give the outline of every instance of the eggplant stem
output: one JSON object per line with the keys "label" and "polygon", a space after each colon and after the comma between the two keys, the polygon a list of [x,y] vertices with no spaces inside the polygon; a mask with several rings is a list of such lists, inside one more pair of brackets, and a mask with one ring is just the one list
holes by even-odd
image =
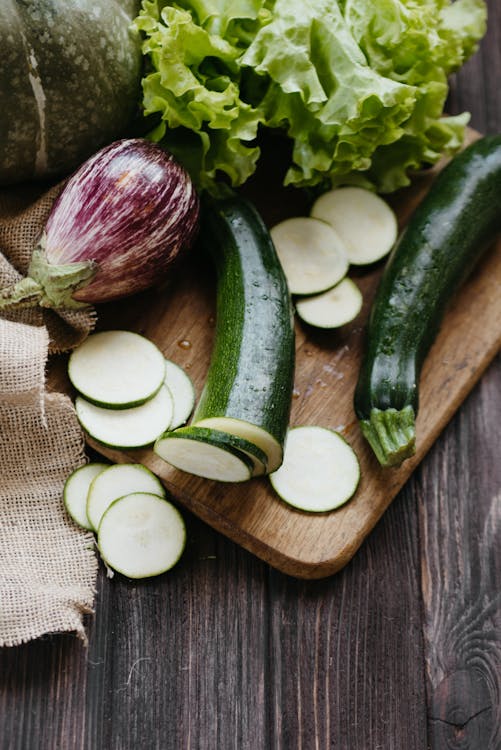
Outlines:
{"label": "eggplant stem", "polygon": [[36,249],[33,253],[28,272],[28,276],[10,287],[0,290],[0,309],[20,309],[38,306],[48,308],[82,309],[90,305],[74,300],[72,295],[78,289],[85,285],[94,277],[98,267],[94,261],[87,261],[56,265],[48,262],[42,249]]}
{"label": "eggplant stem", "polygon": [[13,285],[0,290],[0,309],[4,310],[16,310],[34,307],[39,305],[43,292],[42,288],[39,283],[30,277],[26,277]]}

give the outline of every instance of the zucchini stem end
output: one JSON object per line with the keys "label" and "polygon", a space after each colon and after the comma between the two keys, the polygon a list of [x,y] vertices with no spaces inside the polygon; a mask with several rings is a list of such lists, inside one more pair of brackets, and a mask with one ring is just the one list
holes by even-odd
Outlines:
{"label": "zucchini stem end", "polygon": [[400,410],[392,408],[384,410],[372,408],[369,419],[360,420],[360,425],[364,436],[371,446],[381,466],[386,467],[397,467],[405,460],[415,454],[415,413],[413,407],[409,405]]}

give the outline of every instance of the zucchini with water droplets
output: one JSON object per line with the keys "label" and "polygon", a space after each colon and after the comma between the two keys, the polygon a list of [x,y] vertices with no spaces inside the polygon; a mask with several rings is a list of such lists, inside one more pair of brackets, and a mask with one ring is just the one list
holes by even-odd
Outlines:
{"label": "zucchini with water droplets", "polygon": [[293,311],[286,279],[268,230],[252,205],[240,197],[232,196],[216,202],[207,201],[202,212],[201,237],[213,258],[217,272],[217,311],[215,340],[209,369],[201,396],[192,420],[193,424],[229,433],[253,443],[266,453],[268,462],[267,471],[273,471],[280,465],[283,455],[283,444],[288,424],[291,403],[294,371],[294,342]]}
{"label": "zucchini with water droplets", "polygon": [[501,135],[480,138],[454,158],[437,177],[429,192],[416,210],[392,253],[380,283],[370,315],[365,352],[355,393],[355,409],[363,432],[382,466],[396,466],[415,453],[415,419],[419,404],[419,379],[422,365],[439,328],[447,305],[483,253],[501,231]]}

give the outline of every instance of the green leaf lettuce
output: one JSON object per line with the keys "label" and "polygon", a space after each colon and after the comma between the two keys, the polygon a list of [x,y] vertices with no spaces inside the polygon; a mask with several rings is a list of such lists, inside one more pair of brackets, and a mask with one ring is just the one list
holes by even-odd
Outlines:
{"label": "green leaf lettuce", "polygon": [[134,24],[142,32],[147,68],[143,81],[145,115],[155,114],[161,121],[149,137],[162,142],[185,164],[200,188],[212,189],[222,175],[234,186],[240,185],[254,172],[260,153],[257,141],[259,128],[279,129],[292,141],[291,162],[283,182],[304,187],[325,187],[348,183],[367,185],[387,193],[409,183],[409,174],[460,148],[468,115],[444,118],[443,111],[448,91],[447,79],[474,51],[485,30],[486,12],[483,0],[320,0],[184,0],[173,5],[162,0],[143,0],[142,10]]}

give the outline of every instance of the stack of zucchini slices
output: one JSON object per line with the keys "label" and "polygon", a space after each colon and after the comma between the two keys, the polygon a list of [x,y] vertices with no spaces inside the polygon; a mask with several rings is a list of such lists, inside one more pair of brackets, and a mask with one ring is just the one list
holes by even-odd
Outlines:
{"label": "stack of zucchini slices", "polygon": [[71,382],[78,392],[75,403],[78,419],[88,434],[103,445],[120,448],[137,448],[153,443],[164,431],[176,428],[187,420],[194,406],[195,392],[191,380],[185,371],[172,361],[166,359],[156,345],[145,337],[129,331],[112,330],[93,334],[70,355],[68,366],[68,373]]}
{"label": "stack of zucchini slices", "polygon": [[271,234],[285,273],[291,293],[295,296],[295,306],[298,316],[306,323],[315,327],[329,329],[341,327],[355,319],[362,307],[362,294],[353,280],[347,276],[350,266],[364,267],[379,261],[389,253],[397,239],[397,222],[394,212],[383,199],[371,191],[358,187],[344,187],[329,191],[320,196],[313,205],[309,216],[294,217],[284,220],[271,229]]}
{"label": "stack of zucchini slices", "polygon": [[158,575],[172,568],[179,559],[185,547],[186,533],[184,522],[179,512],[166,498],[165,489],[156,476],[141,464],[110,465],[101,463],[89,463],[78,468],[69,476],[65,484],[63,496],[65,506],[73,521],[86,530],[96,532],[99,552],[108,567],[130,578],[144,578]]}

